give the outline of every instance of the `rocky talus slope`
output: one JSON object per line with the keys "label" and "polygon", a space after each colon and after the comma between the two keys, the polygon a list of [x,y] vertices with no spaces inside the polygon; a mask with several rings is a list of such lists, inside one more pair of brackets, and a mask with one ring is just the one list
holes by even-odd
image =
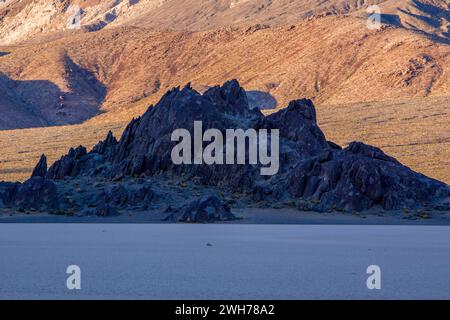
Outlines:
{"label": "rocky talus slope", "polygon": [[[311,101],[307,99],[292,101],[287,108],[266,117],[258,109],[250,109],[245,91],[235,79],[223,85],[211,88],[202,95],[188,85],[181,89],[175,88],[166,93],[156,105],[151,107],[140,117],[131,121],[118,141],[111,133],[89,152],[82,146],[71,150],[48,168],[44,155],[38,163],[31,179],[22,184],[4,183],[0,185],[0,206],[24,210],[30,209],[77,214],[91,214],[104,215],[117,214],[122,210],[144,210],[149,208],[165,210],[169,219],[176,217],[180,220],[194,222],[232,219],[227,204],[229,196],[239,201],[246,199],[245,205],[250,206],[263,203],[267,206],[289,203],[299,209],[324,212],[339,211],[362,211],[374,208],[390,210],[422,208],[436,210],[449,210],[450,186],[413,171],[379,149],[360,142],[354,142],[344,149],[327,139],[317,124],[315,108]],[[203,130],[215,128],[223,132],[229,129],[279,130],[280,144],[280,165],[278,173],[267,177],[260,174],[261,165],[224,165],[218,164],[176,165],[172,162],[171,153],[176,143],[170,138],[174,130],[184,128],[194,135],[194,121],[202,121]],[[176,199],[173,205],[169,205],[171,198]]]}

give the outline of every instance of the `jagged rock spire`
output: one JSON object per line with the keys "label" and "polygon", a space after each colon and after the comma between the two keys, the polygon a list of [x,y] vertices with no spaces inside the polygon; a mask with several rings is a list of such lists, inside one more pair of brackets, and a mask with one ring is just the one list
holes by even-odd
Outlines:
{"label": "jagged rock spire", "polygon": [[104,154],[107,149],[108,148],[118,143],[117,139],[116,139],[111,131],[109,131],[105,140],[101,141],[95,146],[94,147],[92,151],[93,152],[101,154]]}
{"label": "jagged rock spire", "polygon": [[35,167],[32,173],[31,178],[40,177],[45,177],[47,173],[47,158],[45,154],[41,155],[41,156],[39,161]]}
{"label": "jagged rock spire", "polygon": [[247,115],[250,111],[247,95],[244,89],[240,86],[239,82],[235,79],[228,81],[221,86],[216,86],[209,89],[205,92],[203,96],[207,98],[216,105],[220,106],[223,111],[229,113],[241,115]]}

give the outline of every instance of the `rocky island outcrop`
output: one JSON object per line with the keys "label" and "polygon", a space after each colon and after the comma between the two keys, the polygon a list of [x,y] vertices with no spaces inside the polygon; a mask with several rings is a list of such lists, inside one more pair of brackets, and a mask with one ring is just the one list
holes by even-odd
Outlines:
{"label": "rocky island outcrop", "polygon": [[[379,149],[360,142],[354,142],[344,148],[326,139],[318,125],[314,104],[306,99],[292,101],[288,107],[266,117],[257,109],[250,109],[245,91],[235,79],[220,86],[214,87],[201,94],[188,85],[183,88],[175,88],[166,93],[156,105],[151,107],[140,117],[131,121],[118,141],[111,133],[88,152],[84,146],[73,148],[48,168],[45,156],[41,158],[29,180],[22,184],[0,183],[0,207],[80,214],[92,214],[107,215],[118,210],[146,210],[150,208],[167,212],[168,218],[176,221],[207,222],[233,219],[227,205],[256,206],[276,206],[289,204],[299,209],[323,212],[340,211],[346,212],[363,211],[375,208],[388,211],[393,210],[423,208],[434,210],[449,210],[450,186],[413,171]],[[231,129],[279,130],[279,170],[273,176],[260,175],[261,164],[174,164],[170,155],[176,143],[170,139],[174,130],[181,128],[193,133],[195,121],[201,121],[205,129],[216,129],[221,132]],[[98,207],[105,204],[110,207],[99,212]]]}

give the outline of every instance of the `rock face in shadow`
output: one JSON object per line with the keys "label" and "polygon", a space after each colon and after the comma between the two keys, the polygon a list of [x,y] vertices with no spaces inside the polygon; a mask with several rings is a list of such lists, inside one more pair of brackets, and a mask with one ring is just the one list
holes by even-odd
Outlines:
{"label": "rock face in shadow", "polygon": [[46,175],[47,178],[52,179],[61,179],[65,177],[77,175],[79,169],[82,163],[79,161],[87,152],[83,146],[80,146],[75,149],[71,148],[68,154],[64,156],[59,160],[54,163],[49,169]]}
{"label": "rock face in shadow", "polygon": [[5,207],[9,207],[11,206],[13,197],[17,189],[20,184],[18,183],[4,182],[0,182],[0,208]]}
{"label": "rock face in shadow", "polygon": [[41,211],[59,209],[59,202],[57,194],[57,187],[53,181],[40,177],[36,177],[28,180],[16,188],[13,198],[12,199],[12,206],[16,208],[29,210],[30,209]]}
{"label": "rock face in shadow", "polygon": [[230,208],[221,201],[218,197],[214,196],[209,196],[197,199],[189,203],[181,208],[180,212],[175,219],[176,221],[190,223],[208,223],[220,221],[229,221],[237,219],[231,212]]}
{"label": "rock face in shadow", "polygon": [[47,157],[44,155],[42,155],[38,163],[34,169],[32,173],[31,178],[38,177],[45,177],[47,173]]}
{"label": "rock face in shadow", "polygon": [[293,170],[288,185],[289,192],[299,198],[312,200],[301,202],[300,207],[306,209],[324,211],[330,208],[346,211],[362,211],[378,205],[386,210],[421,207],[425,203],[431,203],[435,200],[447,197],[450,189],[446,185],[414,172],[394,159],[384,154],[380,149],[369,146],[359,142],[354,142],[349,147],[337,152],[332,152],[300,162]]}
{"label": "rock face in shadow", "polygon": [[[316,112],[312,101],[305,99],[292,101],[287,108],[266,117],[259,110],[250,108],[245,92],[235,79],[219,87],[210,88],[202,96],[188,85],[182,89],[175,88],[166,93],[157,105],[151,107],[140,117],[131,121],[118,142],[110,132],[106,139],[98,144],[89,153],[83,146],[73,149],[50,167],[46,175],[47,179],[58,181],[64,179],[75,180],[88,177],[98,177],[111,182],[125,178],[131,179],[126,188],[114,191],[111,198],[105,196],[110,206],[123,207],[129,200],[135,203],[152,201],[153,193],[149,191],[134,191],[133,183],[137,185],[137,178],[147,180],[162,174],[191,180],[204,187],[218,187],[228,192],[239,194],[256,202],[265,202],[268,206],[287,201],[295,203],[298,209],[320,211],[361,211],[373,208],[392,210],[407,208],[438,208],[449,210],[450,187],[445,184],[413,171],[379,149],[360,142],[354,142],[344,149],[327,139],[317,124]],[[203,131],[214,127],[223,133],[228,129],[279,130],[280,142],[280,168],[277,174],[265,177],[260,174],[261,165],[221,165],[217,164],[175,165],[171,159],[171,152],[176,143],[170,140],[174,129],[187,129],[193,137],[194,121],[203,121]],[[191,214],[191,207],[205,208],[204,203],[212,203],[220,218],[227,216],[215,199],[195,200],[181,215],[185,221],[203,221],[209,217],[202,208]],[[37,171],[43,173],[43,169],[38,164]]]}

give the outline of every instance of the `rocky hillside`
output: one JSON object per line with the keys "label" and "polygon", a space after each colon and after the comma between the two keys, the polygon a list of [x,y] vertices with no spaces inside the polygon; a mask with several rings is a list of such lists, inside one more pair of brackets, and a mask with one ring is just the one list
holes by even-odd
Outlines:
{"label": "rocky hillside", "polygon": [[[139,28],[127,27],[71,36],[45,43],[0,48],[5,54],[0,57],[0,88],[7,88],[8,98],[0,107],[16,114],[9,119],[0,119],[0,129],[7,129],[80,122],[100,113],[106,113],[102,118],[129,120],[131,116],[142,113],[150,103],[157,101],[165,91],[180,83],[190,82],[198,89],[221,83],[231,76],[236,77],[253,94],[262,96],[262,108],[282,107],[300,94],[322,104],[342,104],[365,101],[380,101],[432,96],[450,96],[450,46],[436,42],[421,35],[391,26],[371,31],[365,27],[365,21],[350,17],[329,16],[305,21],[294,26],[267,28],[259,26],[223,29],[203,32],[151,32]],[[22,116],[28,111],[29,117]]]}
{"label": "rocky hillside", "polygon": [[[306,99],[291,101],[288,107],[269,116],[265,116],[257,109],[250,109],[244,89],[234,80],[208,90],[202,95],[187,85],[183,89],[175,88],[166,93],[157,105],[148,109],[142,116],[130,122],[119,141],[110,133],[89,152],[81,145],[47,168],[46,156],[42,156],[33,173],[31,179],[22,184],[0,183],[0,206],[24,210],[30,209],[83,215],[96,214],[101,216],[117,214],[122,210],[144,210],[150,207],[165,211],[168,219],[192,222],[209,222],[233,218],[225,202],[251,207],[257,205],[270,207],[282,204],[293,206],[301,210],[358,212],[370,209],[386,210],[415,209],[450,210],[450,186],[413,171],[379,149],[359,142],[354,142],[345,148],[327,140],[317,124],[315,108],[311,101]],[[275,130],[279,130],[279,169],[272,175],[263,175],[261,170],[268,163],[249,164],[250,158],[246,155],[245,164],[238,164],[239,153],[230,158],[236,164],[175,164],[171,155],[176,143],[171,139],[175,129],[185,129],[194,137],[194,121],[202,121],[203,130],[216,129],[223,135],[227,129],[244,129],[266,130],[270,134]],[[256,146],[265,148],[273,157],[278,155],[273,136],[266,145],[260,138]],[[214,154],[228,153],[230,147],[227,143],[223,149],[215,149]],[[207,194],[207,198],[195,199]]]}
{"label": "rocky hillside", "polygon": [[[322,104],[340,104],[368,101],[380,101],[432,96],[450,96],[448,26],[449,10],[447,1],[432,0],[388,1],[334,0],[323,1],[289,0],[210,1],[148,0],[135,1],[57,0],[9,0],[1,2],[0,15],[0,110],[9,117],[0,119],[0,129],[10,129],[80,123],[97,115],[107,113],[106,118],[127,121],[134,115],[142,113],[149,103],[156,102],[164,92],[179,83],[190,82],[199,89],[220,83],[231,77],[236,77],[249,89],[251,101],[267,109],[283,106],[300,94]],[[366,8],[373,3],[381,6],[383,26],[381,30],[368,30]]]}
{"label": "rocky hillside", "polygon": [[57,36],[65,32],[77,30],[88,32],[124,25],[130,25],[157,30],[203,30],[232,25],[250,25],[259,23],[270,25],[284,25],[295,24],[302,20],[321,15],[337,15],[350,14],[361,17],[367,17],[366,8],[371,5],[376,4],[382,8],[383,20],[387,23],[431,34],[449,40],[448,27],[449,23],[448,4],[447,0],[311,0],[223,0],[219,1],[189,0],[73,0],[4,0],[0,5],[0,36],[5,44],[11,44],[51,35]]}

